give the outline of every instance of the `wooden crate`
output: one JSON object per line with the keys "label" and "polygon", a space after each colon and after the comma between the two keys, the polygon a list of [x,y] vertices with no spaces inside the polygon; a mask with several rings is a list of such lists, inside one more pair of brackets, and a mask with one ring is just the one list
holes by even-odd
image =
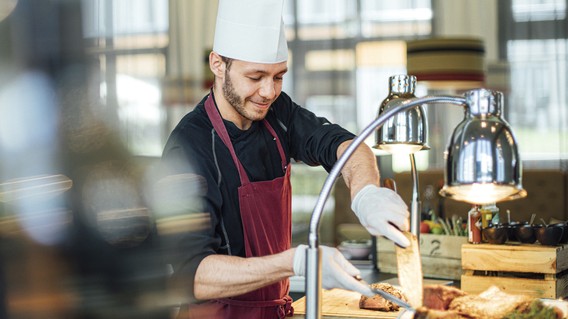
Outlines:
{"label": "wooden crate", "polygon": [[507,292],[523,294],[540,298],[562,298],[568,295],[568,245],[560,246],[543,246],[539,244],[512,244],[502,245],[480,244],[467,244],[462,246],[462,268],[464,273],[461,278],[461,289],[469,293],[479,293],[494,285]]}
{"label": "wooden crate", "polygon": [[[420,234],[420,248],[422,263],[423,277],[459,280],[462,274],[461,263],[461,245],[467,243],[467,237],[427,234]],[[390,273],[397,273],[397,265],[395,251],[393,242],[382,237],[379,237],[377,242],[378,258],[378,266],[381,272]]]}

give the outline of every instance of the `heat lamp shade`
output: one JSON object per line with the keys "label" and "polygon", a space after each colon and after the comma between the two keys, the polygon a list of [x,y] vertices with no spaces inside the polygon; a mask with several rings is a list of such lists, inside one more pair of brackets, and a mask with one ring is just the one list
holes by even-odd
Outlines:
{"label": "heat lamp shade", "polygon": [[[427,135],[428,129],[426,116],[422,104],[403,112],[397,113],[386,121],[384,125],[375,131],[375,144],[374,148],[382,150],[392,154],[412,154],[418,151],[430,149],[427,143]],[[416,77],[412,75],[398,75],[389,77],[389,95],[384,99],[379,108],[377,117],[388,111],[393,105],[388,103],[396,99],[408,99],[415,98],[414,93],[416,82]]]}
{"label": "heat lamp shade", "polygon": [[452,135],[445,154],[446,165],[445,174],[445,185],[439,193],[446,197],[475,204],[487,204],[524,197],[528,194],[522,187],[522,165],[516,141],[510,126],[501,116],[502,112],[502,101],[503,97],[501,93],[484,89],[478,89],[464,93],[469,106],[466,110],[464,120],[457,126]]}

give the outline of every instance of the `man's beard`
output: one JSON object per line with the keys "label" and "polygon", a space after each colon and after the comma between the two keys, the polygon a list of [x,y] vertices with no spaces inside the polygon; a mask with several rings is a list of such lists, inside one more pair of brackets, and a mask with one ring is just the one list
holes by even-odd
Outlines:
{"label": "man's beard", "polygon": [[266,114],[260,112],[258,113],[254,113],[246,110],[244,104],[244,100],[239,96],[235,90],[233,85],[228,70],[225,73],[225,82],[223,83],[222,90],[225,98],[234,109],[243,117],[249,120],[254,121],[262,120]]}

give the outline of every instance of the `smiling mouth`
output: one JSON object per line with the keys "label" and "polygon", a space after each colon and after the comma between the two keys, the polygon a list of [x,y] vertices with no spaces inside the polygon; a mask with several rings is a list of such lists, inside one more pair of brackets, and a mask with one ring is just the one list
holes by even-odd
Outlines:
{"label": "smiling mouth", "polygon": [[261,108],[268,108],[271,104],[271,102],[270,101],[259,103],[260,102],[250,101],[258,107]]}

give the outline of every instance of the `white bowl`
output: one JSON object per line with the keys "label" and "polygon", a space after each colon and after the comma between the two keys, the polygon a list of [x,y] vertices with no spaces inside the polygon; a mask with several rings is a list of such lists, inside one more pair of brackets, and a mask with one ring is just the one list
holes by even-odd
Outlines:
{"label": "white bowl", "polygon": [[368,259],[371,252],[372,245],[371,240],[363,240],[365,241],[357,240],[347,240],[340,243],[338,248],[344,255],[348,259]]}

